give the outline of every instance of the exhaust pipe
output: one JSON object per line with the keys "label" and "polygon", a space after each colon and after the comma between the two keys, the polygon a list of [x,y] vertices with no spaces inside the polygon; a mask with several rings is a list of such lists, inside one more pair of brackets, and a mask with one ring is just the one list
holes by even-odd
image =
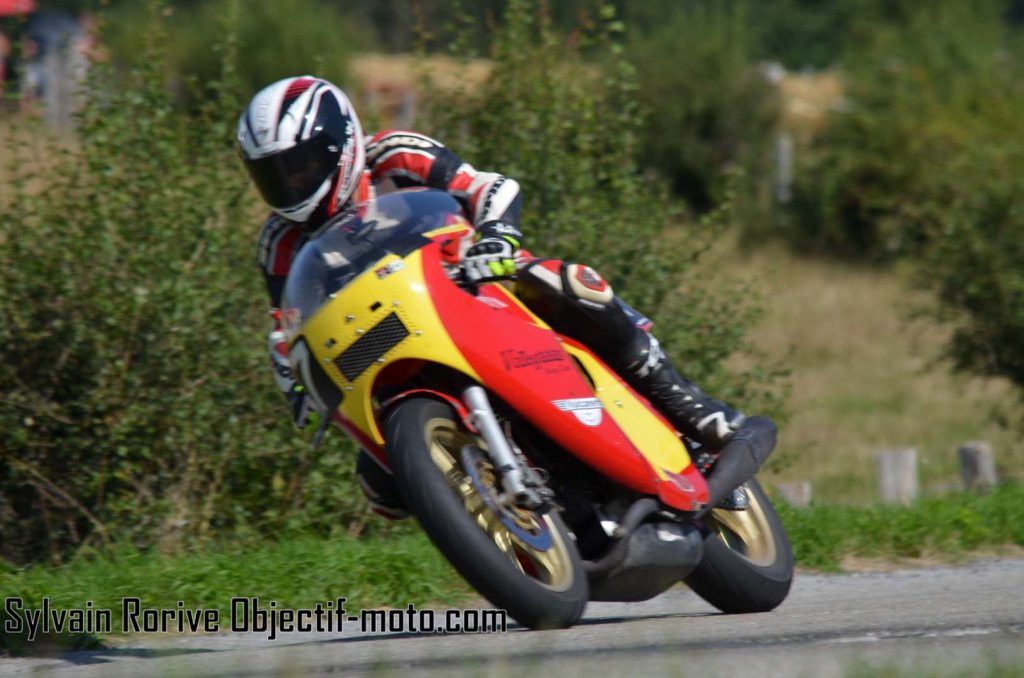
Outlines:
{"label": "exhaust pipe", "polygon": [[625,513],[613,535],[617,540],[602,557],[595,561],[582,561],[584,571],[589,575],[594,575],[607,573],[625,561],[628,551],[629,538],[642,521],[660,508],[659,501],[649,497],[644,497],[635,501]]}

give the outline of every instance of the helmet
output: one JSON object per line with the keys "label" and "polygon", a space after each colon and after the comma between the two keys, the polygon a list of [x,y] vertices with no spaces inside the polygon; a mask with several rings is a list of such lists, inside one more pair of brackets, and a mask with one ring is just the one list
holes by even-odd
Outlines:
{"label": "helmet", "polygon": [[279,80],[257,93],[239,120],[237,139],[246,168],[264,199],[277,214],[293,222],[306,222],[319,207],[324,217],[331,215],[349,199],[358,184],[365,162],[364,138],[358,118],[347,96],[336,85],[310,75]]}

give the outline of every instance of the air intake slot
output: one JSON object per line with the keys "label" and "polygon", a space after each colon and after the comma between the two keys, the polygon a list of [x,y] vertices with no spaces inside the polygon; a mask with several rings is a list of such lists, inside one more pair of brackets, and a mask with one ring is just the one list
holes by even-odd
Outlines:
{"label": "air intake slot", "polygon": [[342,374],[349,382],[354,381],[379,358],[397,345],[409,335],[409,330],[395,313],[391,314],[367,332],[348,348],[334,361]]}

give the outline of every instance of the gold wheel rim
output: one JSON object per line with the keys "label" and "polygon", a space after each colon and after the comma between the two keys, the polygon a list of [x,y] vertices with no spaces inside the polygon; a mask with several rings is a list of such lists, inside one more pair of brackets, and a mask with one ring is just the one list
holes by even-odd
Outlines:
{"label": "gold wheel rim", "polygon": [[[461,448],[466,445],[483,446],[480,441],[457,427],[450,419],[436,418],[427,422],[426,435],[432,460],[470,516],[518,570],[546,588],[557,591],[567,591],[573,584],[572,561],[567,547],[549,514],[538,516],[532,512],[513,507],[505,507],[506,514],[517,527],[534,535],[546,530],[551,536],[551,546],[542,552],[526,543],[503,524],[500,516],[491,509],[480,495],[461,463]],[[477,461],[477,476],[488,489],[495,489],[498,481],[493,468],[487,459]],[[497,500],[496,490],[492,496]]]}
{"label": "gold wheel rim", "polygon": [[714,509],[711,513],[710,529],[732,550],[753,564],[764,567],[771,566],[777,558],[775,539],[761,500],[747,485],[742,485],[749,501],[749,506],[744,510]]}

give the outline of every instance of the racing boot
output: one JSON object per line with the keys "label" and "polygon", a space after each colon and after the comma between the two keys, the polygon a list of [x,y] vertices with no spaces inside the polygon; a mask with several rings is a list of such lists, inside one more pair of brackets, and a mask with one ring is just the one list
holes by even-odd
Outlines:
{"label": "racing boot", "polygon": [[718,506],[729,497],[734,489],[753,477],[775,446],[777,429],[768,417],[746,417],[723,403],[704,394],[694,383],[680,375],[661,348],[656,338],[646,332],[638,331],[625,352],[620,372],[634,389],[649,400],[669,421],[676,429],[708,450],[720,453],[707,475],[711,507]]}

